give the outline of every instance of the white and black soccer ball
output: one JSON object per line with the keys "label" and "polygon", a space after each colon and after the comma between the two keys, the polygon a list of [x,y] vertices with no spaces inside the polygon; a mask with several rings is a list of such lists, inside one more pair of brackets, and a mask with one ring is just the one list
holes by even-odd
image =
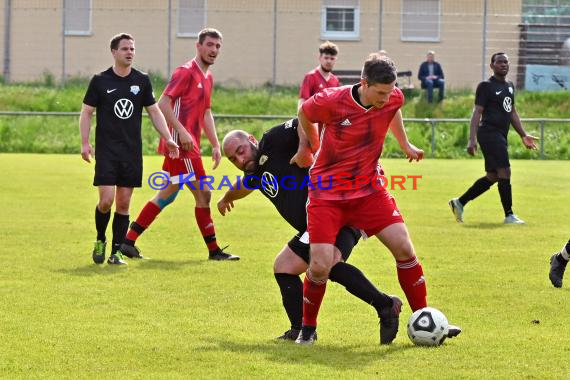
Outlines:
{"label": "white and black soccer ball", "polygon": [[428,307],[417,310],[413,313],[408,322],[407,327],[408,336],[414,344],[421,346],[437,346],[442,344],[447,337],[449,325],[447,318],[442,312],[434,308]]}

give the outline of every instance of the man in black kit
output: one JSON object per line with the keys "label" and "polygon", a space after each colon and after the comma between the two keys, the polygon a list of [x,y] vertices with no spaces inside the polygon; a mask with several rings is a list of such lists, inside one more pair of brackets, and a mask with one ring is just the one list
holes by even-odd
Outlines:
{"label": "man in black kit", "polygon": [[[297,150],[298,144],[297,119],[292,119],[267,131],[258,144],[253,136],[244,131],[236,130],[229,132],[225,137],[222,144],[224,153],[235,166],[247,175],[227,191],[217,204],[219,212],[224,215],[234,207],[234,201],[245,197],[258,189],[272,202],[280,214],[298,233],[288,242],[277,256],[274,265],[274,274],[281,291],[283,305],[290,321],[292,327],[277,339],[296,341],[302,326],[302,308],[303,284],[299,276],[307,270],[309,261],[309,250],[306,213],[308,170],[288,163]],[[360,232],[352,228],[344,227],[337,236],[335,258],[336,263],[330,273],[330,279],[341,284],[352,294],[373,306],[376,310],[380,319],[380,344],[390,344],[395,338],[398,331],[398,324],[402,303],[399,298],[382,293],[369,281],[359,269],[345,262],[360,237]]]}
{"label": "man in black kit", "polygon": [[524,221],[517,217],[512,210],[512,193],[510,181],[511,172],[507,148],[507,135],[511,124],[520,136],[524,145],[529,149],[536,149],[535,141],[539,138],[530,135],[525,132],[515,106],[514,86],[512,82],[505,80],[509,70],[509,60],[505,53],[500,52],[492,55],[490,67],[494,74],[486,81],[479,83],[476,92],[475,105],[471,119],[469,143],[467,150],[470,155],[475,155],[478,141],[485,160],[485,167],[486,175],[477,180],[461,197],[450,199],[449,204],[457,222],[462,223],[464,208],[468,202],[475,199],[489,189],[494,183],[498,181],[498,188],[505,215],[504,224],[524,224]]}
{"label": "man in black kit", "polygon": [[[171,137],[164,117],[155,100],[149,76],[131,67],[135,54],[134,38],[130,35],[123,33],[112,37],[110,47],[114,60],[114,66],[94,76],[91,80],[83,101],[79,122],[82,142],[81,155],[85,161],[90,162],[91,156],[95,156],[95,173],[93,185],[98,187],[99,199],[95,212],[95,221],[97,232],[97,237],[92,255],[93,261],[97,264],[101,264],[105,261],[106,241],[106,231],[110,218],[110,210],[115,200],[116,206],[112,226],[113,234],[111,255],[108,260],[109,264],[127,264],[117,250],[124,238],[128,228],[130,200],[135,187],[142,187],[142,143],[141,134],[142,108],[145,107],[155,128],[166,141],[171,157],[178,157],[178,147]],[[89,142],[92,116],[96,109],[96,113],[95,152]]]}

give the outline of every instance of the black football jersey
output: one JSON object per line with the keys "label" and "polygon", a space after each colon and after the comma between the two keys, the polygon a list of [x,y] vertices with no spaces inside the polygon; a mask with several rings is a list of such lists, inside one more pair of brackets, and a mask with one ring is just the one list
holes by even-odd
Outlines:
{"label": "black football jersey", "polygon": [[105,71],[95,75],[91,80],[84,98],[83,103],[96,108],[95,154],[97,159],[102,158],[113,160],[125,161],[142,160],[142,143],[141,134],[142,108],[150,106],[156,103],[153,92],[151,83],[148,75],[132,68],[130,74],[124,78],[115,74],[112,67]]}
{"label": "black football jersey", "polygon": [[484,131],[497,131],[506,136],[508,132],[511,122],[511,117],[515,102],[515,89],[513,83],[509,81],[502,82],[498,80],[493,76],[488,80],[480,83],[477,88],[476,95],[475,104],[484,107],[479,127]]}
{"label": "black football jersey", "polygon": [[305,231],[307,227],[306,205],[310,183],[307,169],[300,168],[296,165],[289,164],[290,159],[297,152],[299,140],[297,131],[298,119],[292,119],[265,132],[259,143],[259,149],[257,157],[257,169],[252,173],[247,173],[246,180],[246,185],[251,188],[259,189],[267,199],[272,202],[280,214],[292,227],[301,232]]}

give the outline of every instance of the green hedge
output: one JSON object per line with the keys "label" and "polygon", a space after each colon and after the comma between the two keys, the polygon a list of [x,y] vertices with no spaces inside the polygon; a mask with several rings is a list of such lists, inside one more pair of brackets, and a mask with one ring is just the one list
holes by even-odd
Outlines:
{"label": "green hedge", "polygon": [[[0,116],[0,152],[73,153],[78,154],[80,147],[77,117],[33,116]],[[84,78],[68,81],[66,87],[57,87],[44,84],[0,85],[0,111],[46,111],[79,112],[87,82]],[[264,86],[259,88],[241,89],[219,87],[215,89],[212,102],[214,114],[295,115],[297,103],[297,88]],[[417,89],[407,94],[407,101],[403,109],[404,118],[469,118],[473,105],[473,92],[466,90],[449,92],[444,102],[437,104],[426,104],[424,94]],[[533,93],[521,91],[517,95],[517,107],[522,118],[570,118],[569,92]],[[469,127],[467,123],[437,123],[435,157],[448,158],[466,158],[465,150],[469,132]],[[570,159],[570,124],[547,123],[545,127],[544,145],[545,159]],[[259,137],[265,131],[280,120],[241,120],[217,119],[217,126],[219,139],[230,129],[244,129]],[[408,122],[406,126],[410,140],[431,156],[431,126],[423,122]],[[511,157],[516,158],[538,158],[538,153],[525,150],[517,135],[512,131],[509,138]],[[155,153],[158,136],[146,118],[143,125],[144,154]],[[392,157],[401,157],[400,149],[392,137],[387,138],[383,156]],[[164,86],[164,81],[154,77],[155,94],[160,94]],[[529,123],[525,128],[528,132],[539,135],[538,125]],[[202,145],[204,154],[210,154],[209,144],[204,138]]]}

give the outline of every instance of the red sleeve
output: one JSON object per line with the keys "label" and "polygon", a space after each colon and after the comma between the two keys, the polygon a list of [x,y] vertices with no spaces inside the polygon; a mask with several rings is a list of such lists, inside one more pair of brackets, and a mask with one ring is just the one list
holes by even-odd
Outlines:
{"label": "red sleeve", "polygon": [[326,90],[325,91],[318,93],[311,97],[303,103],[302,108],[304,114],[311,122],[316,123],[327,123],[331,120],[332,109],[334,109],[334,103]]}
{"label": "red sleeve", "polygon": [[178,67],[174,72],[163,93],[173,99],[179,98],[183,95],[190,84],[192,80],[191,70],[183,67]]}
{"label": "red sleeve", "polygon": [[312,82],[312,75],[308,74],[306,74],[300,88],[299,97],[300,98],[307,100],[308,99],[312,96],[311,92]]}

